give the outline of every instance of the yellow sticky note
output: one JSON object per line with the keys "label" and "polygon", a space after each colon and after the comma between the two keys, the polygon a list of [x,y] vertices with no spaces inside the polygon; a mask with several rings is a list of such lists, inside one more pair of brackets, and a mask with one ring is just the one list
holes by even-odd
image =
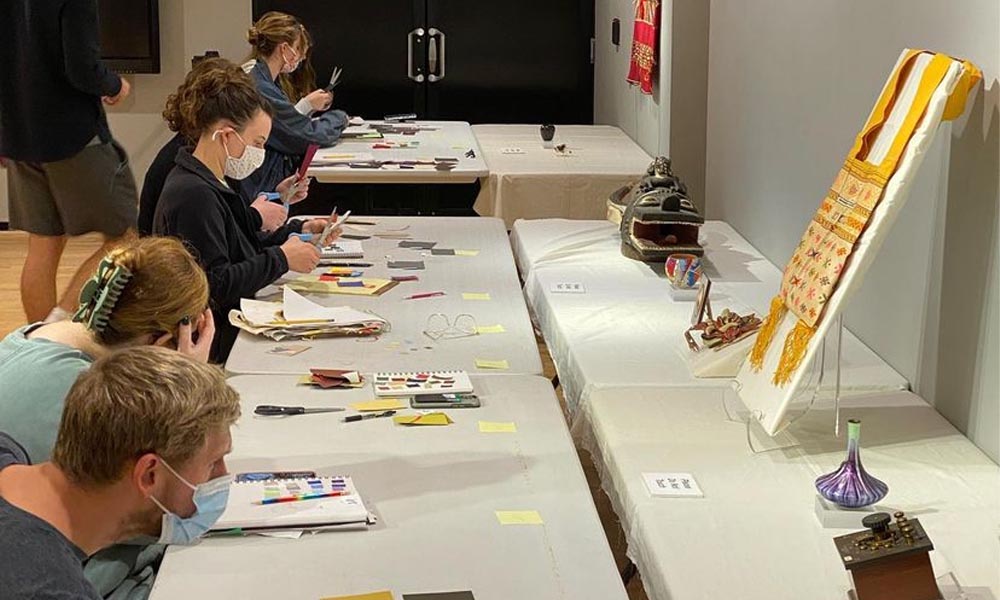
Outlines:
{"label": "yellow sticky note", "polygon": [[498,325],[485,326],[481,326],[477,327],[477,334],[494,334],[505,333],[505,329],[503,325],[497,324]]}
{"label": "yellow sticky note", "polygon": [[488,301],[492,299],[489,293],[469,293],[467,292],[462,294],[464,300],[481,300]]}
{"label": "yellow sticky note", "polygon": [[301,376],[299,380],[297,381],[297,385],[313,385],[314,383],[313,379],[311,374],[307,374],[302,376]]}
{"label": "yellow sticky note", "polygon": [[395,416],[393,419],[396,424],[408,426],[445,426],[454,423],[446,413],[437,412],[435,413],[412,415],[405,415]]}
{"label": "yellow sticky note", "polygon": [[483,433],[516,433],[517,429],[515,423],[511,422],[495,422],[479,421],[479,431]]}
{"label": "yellow sticky note", "polygon": [[478,250],[463,250],[455,249],[455,256],[460,256],[473,257],[478,255],[480,251]]}
{"label": "yellow sticky note", "polygon": [[389,591],[382,591],[378,592],[357,595],[330,597],[323,598],[322,600],[394,600],[392,593]]}
{"label": "yellow sticky note", "polygon": [[544,523],[540,514],[536,511],[496,511],[497,518],[501,525],[540,525]]}
{"label": "yellow sticky note", "polygon": [[475,363],[476,367],[480,369],[488,369],[505,370],[509,369],[509,364],[507,360],[492,360],[480,359],[476,358]]}
{"label": "yellow sticky note", "polygon": [[393,398],[387,398],[370,401],[354,403],[349,406],[358,412],[380,411],[393,410],[402,409],[406,407],[399,399]]}

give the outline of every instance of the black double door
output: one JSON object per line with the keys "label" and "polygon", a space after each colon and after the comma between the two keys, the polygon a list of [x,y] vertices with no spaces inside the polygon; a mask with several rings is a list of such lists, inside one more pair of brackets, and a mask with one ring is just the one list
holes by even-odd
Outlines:
{"label": "black double door", "polygon": [[[253,0],[254,19],[273,9],[295,15],[304,23],[314,40],[311,60],[322,88],[335,66],[344,69],[340,85],[336,88],[335,105],[353,115],[375,118],[390,114],[415,112],[423,120],[454,120],[475,123],[523,123],[588,124],[593,120],[593,83],[592,40],[594,28],[594,5],[592,0],[368,0],[337,1],[303,0]],[[340,200],[362,212],[462,214],[469,211],[476,191],[470,186],[336,186],[342,193],[325,189],[319,195],[325,204]]]}

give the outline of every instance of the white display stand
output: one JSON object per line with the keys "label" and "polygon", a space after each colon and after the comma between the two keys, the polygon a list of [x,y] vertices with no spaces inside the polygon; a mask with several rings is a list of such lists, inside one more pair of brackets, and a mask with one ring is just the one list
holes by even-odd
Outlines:
{"label": "white display stand", "polygon": [[[847,266],[825,309],[825,317],[817,323],[815,333],[806,350],[800,366],[787,384],[776,386],[772,381],[783,350],[784,341],[799,320],[792,311],[787,311],[777,325],[776,332],[764,358],[762,369],[756,370],[748,362],[744,364],[737,378],[739,396],[761,428],[769,435],[777,435],[795,420],[786,415],[802,396],[802,389],[808,389],[809,365],[823,349],[822,340],[837,321],[853,292],[861,285],[863,278],[906,200],[916,172],[942,120],[946,106],[966,67],[959,61],[953,59],[944,78],[933,93],[927,108],[906,146],[897,169],[885,187],[882,201],[875,208],[867,227],[858,240]],[[878,148],[892,141],[899,121],[905,116],[913,102],[917,85],[931,61],[932,54],[920,55],[908,75],[905,86],[888,119],[875,141],[875,148],[868,158],[869,162],[880,161]],[[905,51],[900,60],[907,56]]]}

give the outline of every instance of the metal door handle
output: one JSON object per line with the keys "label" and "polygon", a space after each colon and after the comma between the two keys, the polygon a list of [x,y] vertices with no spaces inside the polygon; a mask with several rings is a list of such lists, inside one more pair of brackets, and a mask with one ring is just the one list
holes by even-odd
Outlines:
{"label": "metal door handle", "polygon": [[436,82],[444,79],[446,75],[446,46],[445,48],[446,37],[444,32],[435,28],[430,28],[427,33],[430,38],[431,50],[429,65],[430,74],[428,76],[429,82]]}
{"label": "metal door handle", "polygon": [[422,39],[426,31],[422,28],[417,28],[408,33],[407,38],[408,59],[407,68],[407,72],[408,78],[416,82],[421,83],[425,80],[425,76],[421,73],[422,69],[418,68],[415,73],[413,60],[414,58],[414,49],[413,51],[414,38]]}

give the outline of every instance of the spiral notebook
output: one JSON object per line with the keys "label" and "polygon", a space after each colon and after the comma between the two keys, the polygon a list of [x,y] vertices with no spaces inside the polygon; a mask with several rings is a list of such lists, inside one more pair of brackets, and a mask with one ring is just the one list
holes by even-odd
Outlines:
{"label": "spiral notebook", "polygon": [[364,253],[361,241],[340,239],[332,244],[322,247],[321,252],[321,258],[326,259],[364,258]]}
{"label": "spiral notebook", "polygon": [[473,386],[467,372],[459,370],[448,371],[400,372],[396,373],[388,372],[376,373],[374,379],[375,392],[377,396],[414,396],[445,393],[469,393],[473,392]]}
{"label": "spiral notebook", "polygon": [[[277,530],[308,530],[350,526],[364,527],[371,523],[369,514],[350,477],[315,477],[308,478],[239,482],[232,482],[226,510],[211,531],[224,531],[240,529],[246,532]],[[276,501],[279,499],[318,496],[324,494],[342,494],[289,501]]]}

